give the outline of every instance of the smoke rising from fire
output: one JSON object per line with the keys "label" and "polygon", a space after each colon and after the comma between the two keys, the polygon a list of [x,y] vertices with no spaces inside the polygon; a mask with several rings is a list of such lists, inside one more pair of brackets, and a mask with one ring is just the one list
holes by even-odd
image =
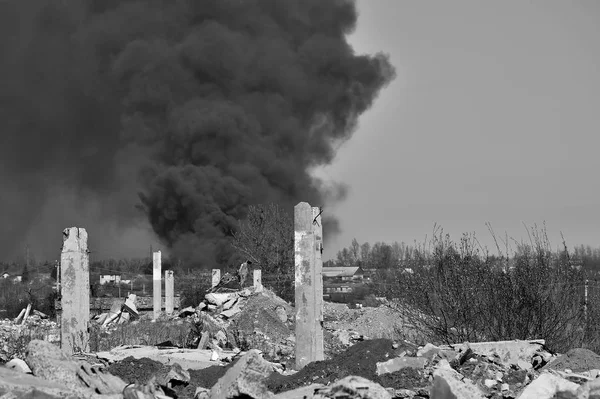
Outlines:
{"label": "smoke rising from fire", "polygon": [[[191,264],[207,267],[232,261],[229,237],[252,203],[276,202],[291,209],[299,200],[322,206],[344,198],[345,187],[311,178],[310,169],[333,161],[337,144],[351,137],[361,113],[370,107],[381,89],[396,76],[386,55],[356,55],[345,37],[354,29],[358,15],[354,2],[341,0],[146,0],[65,2],[12,0],[0,3],[0,72],[7,82],[0,104],[4,130],[0,151],[4,167],[1,176],[9,195],[0,197],[9,222],[0,228],[1,245],[9,249],[29,234],[42,220],[57,226],[60,232],[76,214],[78,225],[88,228],[93,242],[93,225],[113,225],[119,229],[138,224],[142,209],[145,222],[175,255]],[[61,208],[57,190],[70,198],[84,199],[86,206]],[[335,232],[337,221],[329,219],[325,227]],[[102,246],[102,237],[97,237],[96,246]]]}

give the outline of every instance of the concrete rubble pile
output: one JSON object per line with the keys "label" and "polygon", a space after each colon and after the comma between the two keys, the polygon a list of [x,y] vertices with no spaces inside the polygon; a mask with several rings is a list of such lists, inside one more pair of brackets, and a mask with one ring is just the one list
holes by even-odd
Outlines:
{"label": "concrete rubble pile", "polygon": [[293,355],[295,341],[293,319],[293,308],[285,301],[263,287],[250,287],[239,291],[223,293],[207,293],[204,300],[195,308],[190,307],[184,309],[179,313],[179,317],[191,317],[199,327],[202,334],[198,341],[198,349],[212,348],[215,360],[221,357],[221,352],[224,348],[235,349],[258,349],[272,360],[284,360]]}
{"label": "concrete rubble pile", "polygon": [[137,296],[134,294],[130,294],[123,304],[118,301],[114,302],[109,312],[101,314],[91,319],[103,328],[115,327],[116,325],[139,319],[139,313],[136,306],[136,300]]}
{"label": "concrete rubble pile", "polygon": [[23,355],[18,352],[25,348],[19,348],[21,337],[33,337],[43,339],[55,343],[60,342],[60,328],[56,322],[49,320],[47,315],[37,310],[32,311],[30,305],[28,308],[23,310],[17,318],[0,320],[0,362],[7,362],[14,355]]}

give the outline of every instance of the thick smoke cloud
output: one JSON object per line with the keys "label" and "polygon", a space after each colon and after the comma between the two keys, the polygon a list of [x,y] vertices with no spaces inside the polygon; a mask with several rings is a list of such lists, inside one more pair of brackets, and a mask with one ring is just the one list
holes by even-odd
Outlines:
{"label": "thick smoke cloud", "polygon": [[[4,242],[13,241],[29,232],[58,184],[75,197],[98,203],[92,219],[87,209],[73,210],[96,222],[118,221],[120,227],[137,222],[136,200],[153,230],[175,255],[191,264],[207,267],[233,260],[229,239],[238,220],[244,217],[249,204],[274,201],[290,208],[299,201],[328,205],[345,197],[345,187],[312,179],[309,169],[332,162],[336,143],[349,139],[355,129],[358,116],[370,107],[380,90],[393,79],[395,72],[385,55],[356,55],[345,38],[355,27],[357,16],[354,2],[339,0],[249,0],[107,1],[67,2],[14,0],[0,3],[0,50],[3,55],[0,72],[8,83],[0,107],[5,128],[0,149],[10,196],[2,197],[2,209],[11,209],[10,224],[0,230]],[[329,219],[326,228],[335,231],[338,222]]]}

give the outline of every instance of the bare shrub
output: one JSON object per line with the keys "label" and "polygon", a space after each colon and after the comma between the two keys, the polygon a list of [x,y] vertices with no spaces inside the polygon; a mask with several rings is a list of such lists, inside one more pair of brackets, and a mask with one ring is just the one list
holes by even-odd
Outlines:
{"label": "bare shrub", "polygon": [[384,278],[395,283],[385,285],[384,295],[401,299],[403,315],[415,326],[420,326],[432,342],[450,343],[468,341],[527,339],[544,339],[552,349],[559,351],[581,344],[584,337],[585,323],[582,304],[584,277],[583,273],[571,267],[566,247],[561,253],[552,252],[545,229],[539,230],[532,231],[530,244],[519,243],[513,257],[509,259],[504,253],[494,258],[481,248],[473,235],[465,234],[457,244],[441,231],[435,233],[428,249],[417,251],[417,256],[411,263],[411,273],[399,270],[375,277],[380,281]]}

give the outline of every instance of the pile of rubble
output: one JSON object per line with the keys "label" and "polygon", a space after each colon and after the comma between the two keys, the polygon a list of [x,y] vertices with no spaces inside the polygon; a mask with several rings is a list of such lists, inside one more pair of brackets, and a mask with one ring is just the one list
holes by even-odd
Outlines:
{"label": "pile of rubble", "polygon": [[[28,344],[23,362],[16,358],[0,369],[0,397],[10,392],[8,397],[81,398],[186,398],[209,399],[224,398],[289,399],[362,398],[366,399],[419,398],[445,399],[490,398],[546,399],[557,398],[586,399],[600,396],[600,356],[586,349],[574,349],[559,357],[545,349],[543,340],[470,343],[442,346],[427,345],[418,347],[406,341],[396,342],[385,339],[361,341],[330,360],[311,363],[298,372],[284,373],[274,364],[264,359],[260,351],[255,349],[238,353],[227,366],[214,366],[200,370],[186,369],[176,362],[170,362],[155,369],[141,381],[144,370],[138,368],[141,364],[124,358],[122,367],[107,367],[96,358],[89,358],[84,361],[69,357],[56,346],[44,341],[34,340]],[[119,370],[127,371],[129,378],[120,377]],[[210,373],[214,376],[203,378],[203,373]]]}
{"label": "pile of rubble", "polygon": [[220,351],[225,348],[246,350],[250,348],[259,350],[267,357],[275,361],[289,360],[294,352],[295,339],[294,334],[293,309],[288,303],[267,289],[251,287],[239,291],[224,293],[207,293],[204,300],[195,308],[190,307],[182,310],[178,316],[183,317],[192,317],[203,333],[198,341],[198,349],[209,347],[215,351],[215,357],[220,357]]}
{"label": "pile of rubble", "polygon": [[139,313],[136,306],[136,300],[137,296],[134,294],[130,294],[123,304],[118,301],[114,302],[109,312],[103,313],[91,319],[104,328],[106,328],[120,324],[139,319]]}
{"label": "pile of rubble", "polygon": [[28,305],[27,309],[23,309],[17,318],[0,320],[0,363],[5,363],[10,360],[13,356],[22,356],[25,348],[22,342],[27,342],[33,337],[56,343],[60,342],[60,328],[56,322],[50,320],[47,315],[37,310],[32,310],[31,305]]}

